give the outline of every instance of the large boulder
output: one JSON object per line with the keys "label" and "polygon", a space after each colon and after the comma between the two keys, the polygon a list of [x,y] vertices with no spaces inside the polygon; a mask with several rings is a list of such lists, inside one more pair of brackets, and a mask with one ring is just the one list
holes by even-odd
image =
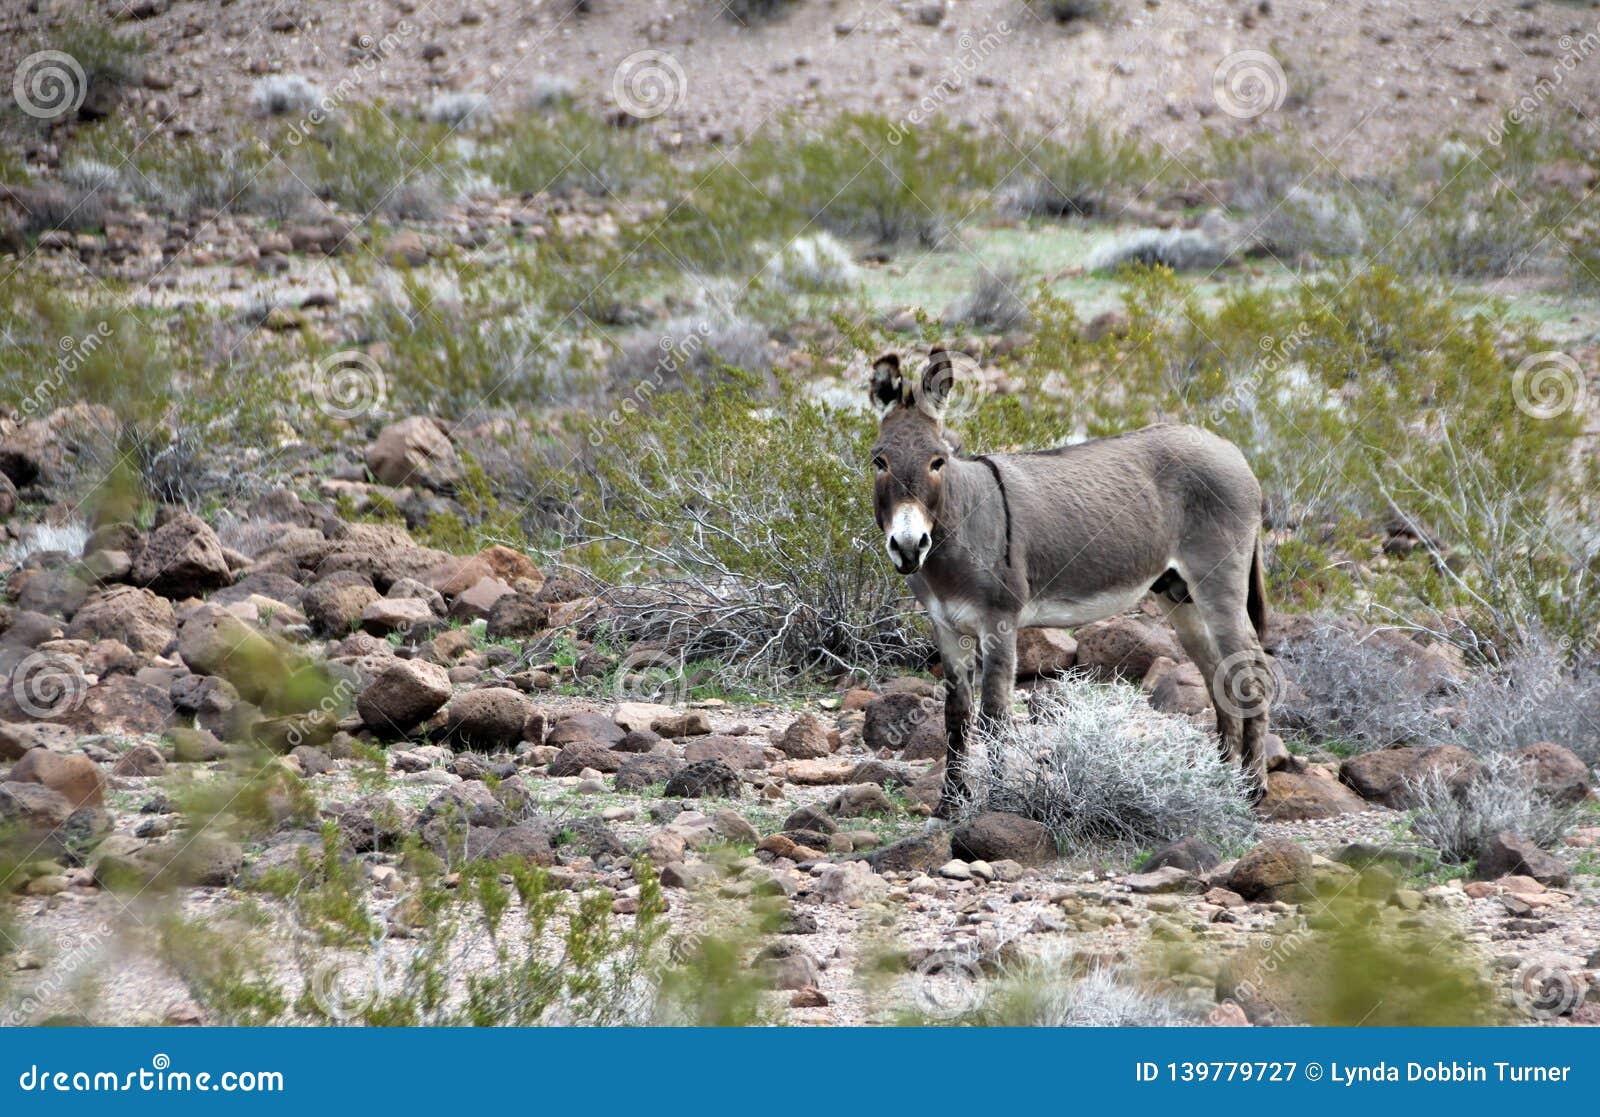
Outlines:
{"label": "large boulder", "polygon": [[1322,774],[1314,768],[1299,772],[1287,770],[1273,771],[1268,774],[1266,793],[1257,808],[1263,819],[1282,822],[1327,819],[1346,813],[1367,810],[1368,804],[1346,786]]}
{"label": "large boulder", "polygon": [[104,802],[105,777],[96,763],[81,753],[61,754],[48,749],[31,749],[13,767],[8,777],[10,782],[39,784],[59,793],[69,801],[74,808],[85,805],[100,806]]}
{"label": "large boulder", "polygon": [[1582,802],[1590,794],[1590,773],[1583,761],[1568,748],[1549,742],[1538,742],[1515,750],[1512,755],[1535,791],[1559,805],[1568,806]]}
{"label": "large boulder", "polygon": [[447,671],[441,666],[418,659],[397,659],[357,696],[357,712],[368,727],[379,733],[405,734],[435,713],[450,697],[451,687]]}
{"label": "large boulder", "polygon": [[736,769],[756,769],[766,767],[765,751],[761,742],[753,737],[714,734],[693,739],[683,747],[683,758],[691,764],[714,759],[719,760]]}
{"label": "large boulder", "polygon": [[295,666],[292,650],[285,644],[251,626],[224,609],[208,604],[193,611],[179,627],[177,651],[180,657],[194,674],[219,676],[228,680],[247,701],[264,705],[282,695]]}
{"label": "large boulder", "polygon": [[523,730],[533,706],[520,691],[507,687],[486,687],[457,696],[451,703],[447,712],[446,735],[451,744],[457,747],[489,752],[514,746],[522,739]]}
{"label": "large boulder", "polygon": [[36,837],[51,832],[64,825],[76,810],[72,801],[60,792],[38,783],[26,782],[0,782],[0,826],[19,831],[24,835]]}
{"label": "large boulder", "polygon": [[486,635],[492,639],[527,639],[537,635],[550,625],[551,609],[549,603],[538,600],[531,595],[522,592],[499,596],[489,609],[486,624]]}
{"label": "large boulder", "polygon": [[211,528],[196,516],[180,512],[150,534],[145,547],[133,565],[132,580],[168,598],[183,598],[200,595],[231,583],[231,573],[219,539]]}
{"label": "large boulder", "polygon": [[984,811],[960,823],[951,834],[951,848],[955,856],[970,861],[994,861],[1011,860],[1023,865],[1035,866],[1047,863],[1055,858],[1057,851],[1048,828],[1038,822],[1018,815],[995,811]]}
{"label": "large boulder", "polygon": [[176,626],[174,612],[169,602],[146,588],[120,585],[109,587],[88,597],[75,614],[66,631],[67,638],[93,641],[108,639],[120,641],[136,652],[152,655],[160,654],[174,638]]}
{"label": "large boulder", "polygon": [[1473,754],[1457,746],[1447,745],[1425,748],[1411,746],[1373,751],[1346,759],[1340,766],[1339,779],[1366,800],[1396,809],[1408,809],[1412,804],[1411,788],[1437,774],[1457,794],[1463,793],[1482,771],[1482,764]]}
{"label": "large boulder", "polygon": [[905,759],[939,759],[944,757],[946,749],[943,706],[939,701],[912,693],[897,692],[880,696],[866,705],[862,734],[864,743],[874,751],[889,750],[900,754]]}
{"label": "large boulder", "polygon": [[866,855],[863,860],[877,872],[918,872],[933,873],[950,860],[952,855],[951,831],[941,827],[911,835]]}
{"label": "large boulder", "polygon": [[1311,854],[1300,844],[1284,839],[1274,839],[1262,843],[1246,853],[1239,859],[1228,876],[1227,887],[1247,900],[1264,902],[1282,900],[1293,901],[1303,897],[1312,880],[1313,866]]}
{"label": "large boulder", "polygon": [[738,774],[721,760],[711,759],[687,765],[668,779],[664,791],[665,796],[683,798],[737,798],[742,794]]}
{"label": "large boulder", "polygon": [[1570,882],[1570,868],[1561,858],[1541,848],[1531,840],[1509,831],[1501,831],[1484,840],[1479,847],[1475,873],[1480,880],[1492,880],[1507,876],[1526,876],[1552,887],[1564,887]]}
{"label": "large boulder", "polygon": [[460,460],[447,434],[435,420],[421,416],[414,416],[386,426],[365,450],[365,461],[368,469],[378,482],[395,487],[417,485],[436,490],[448,489],[462,476]]}
{"label": "large boulder", "polygon": [[1103,678],[1143,679],[1157,659],[1163,656],[1175,661],[1183,661],[1184,655],[1173,635],[1167,630],[1130,615],[1121,615],[1078,628],[1074,633],[1077,643],[1075,665]]}
{"label": "large boulder", "polygon": [[664,784],[685,766],[683,762],[664,754],[656,753],[646,753],[627,756],[617,769],[614,782],[617,791],[638,792],[657,784]]}
{"label": "large boulder", "polygon": [[609,747],[621,741],[626,731],[608,716],[597,712],[584,712],[569,715],[558,720],[550,728],[545,738],[545,744],[561,746],[577,742],[596,742]]}
{"label": "large boulder", "polygon": [[592,740],[579,740],[563,746],[548,766],[548,774],[554,777],[571,777],[580,775],[586,768],[605,773],[617,772],[628,758],[626,754],[621,753],[600,742]]}
{"label": "large boulder", "polygon": [[353,630],[360,623],[364,609],[381,597],[366,575],[355,571],[341,571],[329,575],[304,588],[301,594],[302,608],[309,621],[321,635],[343,636]]}
{"label": "large boulder", "polygon": [[791,759],[814,759],[830,755],[833,749],[827,726],[814,714],[804,713],[789,725],[777,742],[778,748]]}
{"label": "large boulder", "polygon": [[1220,863],[1221,858],[1219,852],[1207,842],[1197,837],[1190,836],[1175,841],[1153,852],[1141,868],[1147,872],[1166,867],[1174,867],[1195,875],[1205,873]]}
{"label": "large boulder", "polygon": [[1016,673],[1019,680],[1064,674],[1074,667],[1077,654],[1077,642],[1066,630],[1051,628],[1022,628],[1017,633],[1017,664]]}

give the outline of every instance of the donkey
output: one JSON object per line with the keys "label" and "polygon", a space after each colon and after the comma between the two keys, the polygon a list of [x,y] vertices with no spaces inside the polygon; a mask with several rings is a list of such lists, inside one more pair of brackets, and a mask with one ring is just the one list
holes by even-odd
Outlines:
{"label": "donkey", "polygon": [[873,453],[875,516],[895,570],[906,578],[934,624],[946,686],[947,765],[937,815],[952,818],[966,789],[964,771],[974,685],[981,674],[979,724],[991,731],[1010,722],[1019,627],[1077,627],[1126,610],[1153,591],[1173,621],[1184,649],[1205,676],[1225,759],[1241,765],[1257,799],[1265,789],[1264,746],[1271,681],[1261,644],[1266,608],[1259,537],[1262,503],[1260,486],[1237,446],[1201,428],[1164,424],[1055,449],[968,457],[952,441],[942,422],[956,373],[950,352],[934,348],[919,379],[903,372],[899,355],[887,353],[874,362],[869,391],[883,414]]}

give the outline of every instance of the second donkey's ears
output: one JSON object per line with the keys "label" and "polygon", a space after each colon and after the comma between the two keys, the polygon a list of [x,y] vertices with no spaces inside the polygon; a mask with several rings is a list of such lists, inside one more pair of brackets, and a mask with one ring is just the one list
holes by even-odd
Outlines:
{"label": "second donkey's ears", "polygon": [[870,384],[870,395],[874,405],[883,413],[904,400],[904,383],[899,355],[891,352],[879,356],[873,363]]}
{"label": "second donkey's ears", "polygon": [[952,354],[944,348],[936,347],[930,350],[927,364],[924,370],[917,402],[918,407],[935,420],[940,420],[954,388],[956,376],[956,365]]}

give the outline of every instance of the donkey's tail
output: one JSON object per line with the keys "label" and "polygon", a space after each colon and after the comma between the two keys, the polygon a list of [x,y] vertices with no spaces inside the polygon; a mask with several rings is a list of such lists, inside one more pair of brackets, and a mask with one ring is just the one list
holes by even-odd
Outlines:
{"label": "donkey's tail", "polygon": [[1264,577],[1262,545],[1258,534],[1251,565],[1247,598],[1247,613],[1259,639],[1264,641],[1266,637],[1267,606]]}

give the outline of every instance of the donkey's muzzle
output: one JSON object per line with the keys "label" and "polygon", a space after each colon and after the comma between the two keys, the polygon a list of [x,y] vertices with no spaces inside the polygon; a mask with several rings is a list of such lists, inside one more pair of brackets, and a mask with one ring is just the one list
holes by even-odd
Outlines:
{"label": "donkey's muzzle", "polygon": [[887,550],[897,573],[908,576],[918,572],[932,545],[930,534],[924,531],[917,534],[900,536],[889,534],[887,542]]}

